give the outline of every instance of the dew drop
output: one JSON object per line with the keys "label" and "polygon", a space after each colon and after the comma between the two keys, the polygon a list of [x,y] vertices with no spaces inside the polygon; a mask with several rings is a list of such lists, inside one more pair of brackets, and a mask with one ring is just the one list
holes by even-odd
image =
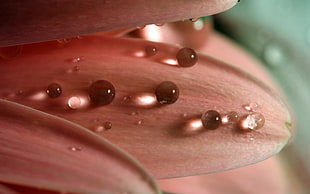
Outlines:
{"label": "dew drop", "polygon": [[71,62],[76,63],[81,62],[86,59],[84,58],[86,57],[81,56],[83,57],[77,57],[71,60]]}
{"label": "dew drop", "polygon": [[165,25],[165,23],[159,23],[155,24],[156,26],[160,27]]}
{"label": "dew drop", "polygon": [[233,123],[238,121],[239,120],[239,116],[237,112],[231,111],[233,112],[230,112],[222,116],[222,123],[225,124]]}
{"label": "dew drop", "polygon": [[162,104],[170,104],[174,103],[178,100],[179,94],[179,89],[176,84],[170,81],[165,81],[161,83],[157,86],[157,87],[155,91],[156,98],[159,103]]}
{"label": "dew drop", "polygon": [[195,65],[198,60],[197,54],[196,53],[193,49],[189,48],[183,48],[179,50],[176,56],[177,61],[180,66],[185,67],[190,67],[194,65]]}
{"label": "dew drop", "polygon": [[265,120],[264,116],[260,113],[253,113],[244,117],[240,122],[240,127],[241,129],[246,131],[247,130],[256,130],[262,128],[264,126]]}
{"label": "dew drop", "polygon": [[8,47],[0,47],[0,58],[7,60],[14,58],[20,55],[20,54],[22,50],[22,46],[10,46]]}
{"label": "dew drop", "polygon": [[74,152],[79,151],[83,150],[82,149],[81,147],[77,146],[71,146],[73,147],[69,147],[68,149]]}
{"label": "dew drop", "polygon": [[131,112],[130,115],[134,116],[138,115],[138,112]]}
{"label": "dew drop", "polygon": [[202,124],[204,128],[210,130],[214,130],[218,128],[221,124],[221,116],[217,111],[213,110],[210,110],[206,112],[202,115],[201,120]]}
{"label": "dew drop", "polygon": [[105,123],[104,121],[103,127],[104,125],[104,129],[108,130],[112,128],[112,122],[108,121],[106,121]]}
{"label": "dew drop", "polygon": [[113,85],[109,81],[103,80],[99,80],[93,83],[92,83],[89,89],[89,96],[93,104],[94,103],[96,105],[105,105],[109,104],[114,100],[115,94],[115,89]]}
{"label": "dew drop", "polygon": [[71,40],[71,38],[64,38],[62,39],[58,39],[57,42],[62,45],[69,43]]}
{"label": "dew drop", "polygon": [[139,125],[143,124],[144,120],[142,119],[138,121],[137,122],[138,126]]}
{"label": "dew drop", "polygon": [[54,98],[56,98],[60,96],[62,92],[61,86],[57,83],[53,83],[49,85],[48,86],[46,90],[46,94],[47,93],[49,97]]}
{"label": "dew drop", "polygon": [[245,105],[244,104],[243,108],[248,111],[254,112],[257,111],[258,106],[259,107],[257,103],[253,102],[249,103],[251,104]]}
{"label": "dew drop", "polygon": [[67,103],[70,108],[73,109],[77,109],[81,107],[82,103],[81,99],[78,97],[74,96],[69,98]]}
{"label": "dew drop", "polygon": [[199,17],[195,17],[197,18],[193,18],[189,19],[191,22],[195,22],[199,20]]}
{"label": "dew drop", "polygon": [[151,45],[145,47],[145,52],[146,56],[153,56],[157,54],[157,48],[155,46]]}

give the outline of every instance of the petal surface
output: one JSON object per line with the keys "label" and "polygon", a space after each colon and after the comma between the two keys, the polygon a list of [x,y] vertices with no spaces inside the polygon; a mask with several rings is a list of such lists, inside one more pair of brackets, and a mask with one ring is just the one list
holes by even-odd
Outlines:
{"label": "petal surface", "polygon": [[59,0],[42,1],[38,0],[34,0],[30,2],[26,2],[18,0],[12,0],[10,1],[2,1],[0,5],[0,46],[4,46],[29,43],[63,38],[121,28],[130,27],[154,23],[161,23],[171,21],[175,21],[214,14],[229,9],[237,3],[237,0],[167,0],[133,0],[129,2],[126,0],[107,0],[103,1],[97,0],[69,0],[65,1]]}
{"label": "petal surface", "polygon": [[[190,68],[182,68],[178,66],[175,57],[180,48],[158,43],[131,39],[118,39],[103,37],[90,37],[75,39],[68,43],[59,45],[56,41],[25,46],[19,56],[8,60],[3,60],[0,66],[1,78],[0,77],[1,97],[13,101],[62,117],[94,131],[129,152],[141,162],[157,177],[170,177],[219,171],[238,167],[257,162],[278,153],[291,137],[291,131],[286,126],[292,122],[286,106],[278,96],[271,90],[259,81],[243,71],[207,56],[198,54],[199,59],[197,64]],[[243,108],[251,102],[259,104],[258,111],[265,116],[265,124],[262,129],[250,132],[242,132],[236,124],[222,125],[216,130],[205,130],[199,124],[201,115],[208,110],[216,110],[222,114],[235,110],[241,117],[251,113]],[[93,106],[88,96],[88,89],[93,81],[105,79],[114,84],[116,92],[115,100],[110,104],[105,106]],[[173,81],[180,88],[180,96],[176,103],[169,105],[160,105],[154,97],[154,90],[162,81]],[[46,87],[53,82],[60,83],[63,92],[59,98],[49,98],[46,93]],[[153,57],[145,54],[145,46],[154,45],[158,51]],[[106,122],[112,123],[110,129],[105,129]]]}
{"label": "petal surface", "polygon": [[149,174],[143,170],[143,168],[126,154],[100,137],[93,134],[81,127],[57,117],[49,115],[27,107],[1,99],[0,102],[0,164],[0,181],[13,184],[24,185],[63,192],[82,193],[137,193],[141,194],[150,193],[160,193],[153,180]]}

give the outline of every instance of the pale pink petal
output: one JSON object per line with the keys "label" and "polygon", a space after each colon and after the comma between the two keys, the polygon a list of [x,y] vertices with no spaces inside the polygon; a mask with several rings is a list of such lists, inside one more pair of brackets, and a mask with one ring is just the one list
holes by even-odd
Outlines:
{"label": "pale pink petal", "polygon": [[272,194],[282,194],[287,193],[288,189],[288,185],[283,172],[280,162],[277,158],[273,157],[260,163],[225,172],[223,172],[212,174],[189,177],[177,178],[174,179],[160,180],[159,183],[162,188],[167,191],[176,193],[197,194],[261,194],[265,193]]}
{"label": "pale pink petal", "polygon": [[31,109],[21,105],[4,100],[0,100],[0,165],[0,181],[13,184],[23,185],[64,192],[83,193],[135,193],[139,194],[154,193],[160,193],[154,181],[148,173],[135,161],[128,155],[100,137],[93,134],[80,126],[51,115]]}
{"label": "pale pink petal", "polygon": [[12,0],[8,1],[1,1],[0,6],[0,46],[13,45],[49,40],[58,39],[114,29],[138,26],[153,23],[161,23],[171,21],[175,21],[214,14],[229,9],[237,3],[237,0],[149,0],[114,0],[110,1],[94,0],[51,0],[47,1],[35,0],[25,2],[17,0]]}
{"label": "pale pink petal", "polygon": [[[260,161],[279,152],[292,135],[287,126],[292,122],[286,106],[276,94],[262,83],[248,74],[232,66],[200,54],[198,63],[190,68],[182,68],[177,65],[175,57],[180,48],[152,42],[130,39],[116,39],[104,37],[90,37],[75,39],[68,43],[60,44],[56,41],[52,42],[24,46],[19,56],[8,60],[2,61],[0,67],[0,77],[1,97],[62,117],[97,132],[104,137],[129,152],[141,162],[157,177],[170,177],[219,171],[242,166]],[[242,132],[237,124],[223,125],[216,130],[205,130],[199,125],[201,114],[208,110],[214,109],[223,114],[232,111],[237,111],[241,117],[251,113],[243,108],[250,103],[256,103],[260,106],[256,109],[265,116],[265,124],[262,129],[250,132]],[[116,97],[111,104],[99,107],[94,107],[88,97],[88,89],[91,83],[102,79],[110,81],[116,89]],[[155,101],[147,104],[141,98],[154,99],[154,91],[161,81],[174,81],[180,89],[180,97],[176,103],[169,105],[161,105]],[[49,98],[46,93],[47,86],[55,81],[61,85],[63,93],[59,98],[53,99]],[[158,51],[153,57],[145,54],[145,46],[154,45]],[[106,131],[103,126],[107,122],[111,122],[112,128]]]}

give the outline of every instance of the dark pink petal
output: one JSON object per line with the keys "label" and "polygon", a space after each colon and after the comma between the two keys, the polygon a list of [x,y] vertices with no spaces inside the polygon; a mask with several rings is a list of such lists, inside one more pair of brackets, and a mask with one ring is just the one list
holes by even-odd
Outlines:
{"label": "dark pink petal", "polygon": [[35,0],[29,1],[11,0],[9,1],[1,1],[0,6],[0,46],[22,44],[70,37],[109,30],[128,27],[133,27],[153,23],[160,23],[210,15],[229,9],[237,3],[237,0],[149,0],[114,0],[110,1],[94,0],[51,0],[47,1]]}
{"label": "dark pink petal", "polygon": [[[68,43],[49,42],[24,46],[20,56],[7,60],[3,60],[0,65],[0,97],[23,104],[64,118],[90,129],[126,150],[139,160],[157,177],[168,177],[219,171],[238,167],[257,162],[269,157],[279,152],[290,138],[292,132],[288,128],[292,121],[286,106],[280,98],[271,90],[252,76],[234,67],[198,53],[198,63],[191,68],[182,68],[177,65],[175,56],[180,48],[152,42],[130,39],[119,39],[89,36],[82,39],[73,39]],[[201,127],[200,118],[203,113],[208,110],[216,110],[223,115],[234,110],[242,117],[251,113],[243,108],[252,103],[258,103],[257,111],[263,114],[265,118],[265,124],[259,131],[245,132],[239,128],[237,123],[224,125],[215,130],[206,130]],[[111,82],[115,86],[116,95],[113,102],[105,106],[94,106],[89,99],[88,94],[89,87],[94,81],[103,79]],[[164,81],[172,81],[179,87],[180,91],[179,99],[173,104],[167,105],[161,105],[154,100],[154,92],[157,86]],[[59,83],[62,88],[62,95],[57,98],[49,98],[45,90],[50,83]],[[157,54],[149,56],[145,51],[146,46],[156,46]],[[106,129],[106,124],[110,122],[111,126]]]}
{"label": "dark pink petal", "polygon": [[4,100],[0,100],[0,181],[13,184],[23,185],[64,192],[83,193],[137,193],[141,194],[152,193],[160,193],[153,180],[149,174],[135,161],[128,155],[100,137],[91,133],[85,129],[72,123],[39,111],[14,103]]}

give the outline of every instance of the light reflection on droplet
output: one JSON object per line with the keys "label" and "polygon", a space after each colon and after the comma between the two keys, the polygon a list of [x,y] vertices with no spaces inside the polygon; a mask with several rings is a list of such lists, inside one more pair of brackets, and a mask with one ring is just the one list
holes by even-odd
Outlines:
{"label": "light reflection on droplet", "polygon": [[203,29],[204,27],[204,23],[202,19],[198,19],[197,21],[193,23],[193,26],[195,30],[199,31]]}
{"label": "light reflection on droplet", "polygon": [[249,103],[251,104],[245,105],[244,104],[243,108],[248,111],[254,112],[257,111],[258,107],[259,107],[257,103],[253,102]]}
{"label": "light reflection on droplet", "polygon": [[77,57],[73,59],[71,59],[71,62],[76,63],[81,62],[86,59],[84,58],[86,57],[80,56],[82,57]]}
{"label": "light reflection on droplet", "polygon": [[169,58],[165,59],[162,59],[161,62],[165,64],[174,66],[178,65],[178,64],[177,60]]}
{"label": "light reflection on droplet", "polygon": [[38,92],[34,94],[29,97],[31,100],[35,100],[38,101],[43,100],[47,98],[47,96],[46,92]]}
{"label": "light reflection on droplet", "polygon": [[190,119],[187,119],[182,128],[183,131],[181,132],[185,135],[193,135],[200,132],[205,131],[203,127],[203,125],[200,118],[194,118]]}
{"label": "light reflection on droplet", "polygon": [[142,119],[138,121],[137,122],[138,125],[142,125],[144,122],[144,120]]}
{"label": "light reflection on droplet", "polygon": [[78,146],[71,146],[73,147],[69,147],[68,149],[74,152],[79,151],[83,150],[82,149],[82,147]]}
{"label": "light reflection on droplet", "polygon": [[78,109],[86,107],[89,103],[86,97],[82,96],[73,96],[69,98],[67,102],[69,108],[74,109]]}
{"label": "light reflection on droplet", "polygon": [[157,101],[155,95],[152,93],[138,93],[140,94],[135,94],[128,96],[123,97],[123,101],[127,104],[133,106],[145,107],[147,108],[153,106],[157,104]]}

